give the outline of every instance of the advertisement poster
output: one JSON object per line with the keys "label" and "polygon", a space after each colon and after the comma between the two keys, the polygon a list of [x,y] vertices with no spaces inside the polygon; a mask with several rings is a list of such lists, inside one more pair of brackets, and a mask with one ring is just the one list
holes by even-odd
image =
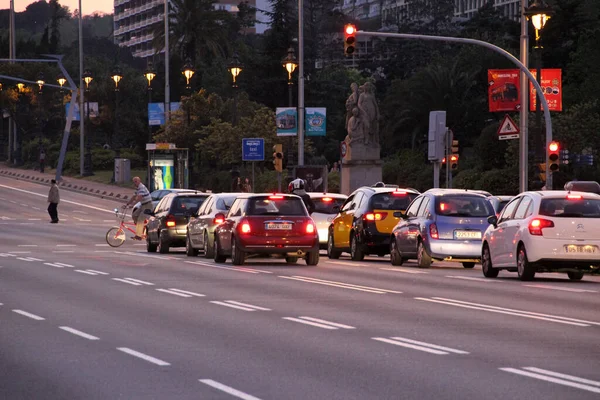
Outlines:
{"label": "advertisement poster", "polygon": [[[562,111],[562,84],[561,69],[541,69],[541,76],[540,85],[546,99],[550,111]],[[529,101],[530,107],[530,111],[535,111],[537,99],[536,92],[534,86],[530,82],[530,96]],[[530,72],[537,78],[535,69]]]}
{"label": "advertisement poster", "polygon": [[288,107],[280,108],[279,106],[276,110],[276,114],[277,136],[297,136],[297,112],[296,108]]}
{"label": "advertisement poster", "polygon": [[174,172],[174,161],[173,157],[169,157],[171,158],[157,159],[154,160],[151,166],[151,173],[152,173],[150,181],[151,185],[150,191],[158,190],[169,189],[173,188]]}
{"label": "advertisement poster", "polygon": [[326,108],[322,108],[306,107],[305,110],[305,128],[306,136],[326,136]]}
{"label": "advertisement poster", "polygon": [[[85,102],[84,105],[84,110],[87,116],[88,104],[89,106],[89,118],[94,118],[98,117],[99,113],[98,104],[97,102]],[[81,121],[80,113],[79,104],[75,104],[74,112],[73,121]],[[64,108],[67,116],[70,108],[70,103],[66,103]]]}
{"label": "advertisement poster", "polygon": [[502,69],[500,70],[488,70],[488,100],[490,112],[506,112],[517,111],[520,109],[519,74],[519,69]]}
{"label": "advertisement poster", "polygon": [[[164,103],[148,103],[148,122],[150,126],[159,126],[165,124],[165,116]],[[180,102],[170,102],[171,113],[179,110],[180,106]]]}

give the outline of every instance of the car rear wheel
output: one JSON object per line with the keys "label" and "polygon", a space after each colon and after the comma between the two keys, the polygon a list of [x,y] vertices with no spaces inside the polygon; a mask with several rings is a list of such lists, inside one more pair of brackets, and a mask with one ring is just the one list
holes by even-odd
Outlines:
{"label": "car rear wheel", "polygon": [[423,242],[419,241],[418,245],[417,254],[417,263],[419,268],[428,268],[431,266],[432,260],[430,255],[428,254]]}
{"label": "car rear wheel", "polygon": [[482,256],[482,271],[484,276],[488,278],[494,278],[498,276],[499,270],[493,268],[491,258],[491,254],[487,243],[483,245]]}
{"label": "car rear wheel", "polygon": [[158,246],[157,249],[159,253],[164,254],[165,254],[169,252],[169,245],[167,242],[165,231],[161,231],[159,234]]}
{"label": "car rear wheel", "polygon": [[362,261],[364,258],[364,253],[359,243],[358,242],[357,237],[353,235],[350,240],[351,259],[354,261]]}
{"label": "car rear wheel", "polygon": [[198,249],[193,248],[189,235],[186,235],[186,255],[192,257],[196,257],[198,254]]}
{"label": "car rear wheel", "polygon": [[475,264],[474,262],[463,262],[462,264],[464,268],[469,269],[470,269],[474,268]]}
{"label": "car rear wheel", "polygon": [[569,271],[571,272],[567,272],[567,274],[570,280],[578,281],[582,279],[584,275],[584,273],[580,271]]}
{"label": "car rear wheel", "polygon": [[147,252],[154,253],[155,253],[157,249],[157,245],[153,244],[150,239],[150,237],[147,231],[146,232],[146,242]]}
{"label": "car rear wheel", "polygon": [[214,246],[210,246],[209,236],[207,232],[205,230],[204,235],[204,257],[209,259],[214,257],[214,253],[213,255],[214,250]]}
{"label": "car rear wheel", "polygon": [[526,251],[524,246],[520,245],[518,249],[517,260],[517,271],[519,279],[523,281],[530,281],[534,279],[535,273],[535,267],[528,261]]}
{"label": "car rear wheel", "polygon": [[224,263],[226,260],[226,256],[220,254],[220,248],[219,243],[217,238],[215,236],[215,239],[213,245],[213,260],[217,263]]}
{"label": "car rear wheel", "polygon": [[308,252],[306,255],[306,264],[310,266],[314,266],[318,265],[320,256],[318,249],[317,251]]}
{"label": "car rear wheel", "polygon": [[243,265],[245,261],[245,253],[239,249],[235,238],[232,238],[232,245],[231,252],[232,264],[235,265]]}
{"label": "car rear wheel", "polygon": [[333,234],[330,232],[328,236],[327,251],[328,258],[333,259],[339,259],[340,255],[341,255],[341,251],[336,250],[334,244]]}
{"label": "car rear wheel", "polygon": [[298,257],[293,257],[287,256],[285,259],[288,264],[296,264],[298,260]]}
{"label": "car rear wheel", "polygon": [[390,246],[390,256],[391,264],[395,266],[400,266],[402,265],[404,260],[403,259],[398,249],[395,237],[392,237],[391,243]]}

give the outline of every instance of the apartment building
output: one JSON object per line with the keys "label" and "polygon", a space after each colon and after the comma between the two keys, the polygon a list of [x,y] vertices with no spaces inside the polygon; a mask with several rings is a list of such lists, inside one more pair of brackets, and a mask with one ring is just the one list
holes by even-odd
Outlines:
{"label": "apartment building", "polygon": [[[489,0],[455,0],[455,17],[464,17],[471,18],[477,11],[481,7],[486,4]],[[504,16],[512,20],[519,21],[520,19],[520,14],[521,0],[493,0],[494,7],[502,12]]]}
{"label": "apartment building", "polygon": [[[152,44],[154,27],[158,24],[164,23],[164,14],[165,0],[114,0],[114,42],[120,44],[120,46],[129,48],[134,56],[144,58],[150,57],[155,54]],[[234,13],[239,12],[238,7],[239,1],[233,0],[220,0],[215,6],[217,9],[224,10]],[[256,6],[256,0],[248,0],[249,5]],[[245,33],[253,33],[254,30],[250,30]]]}

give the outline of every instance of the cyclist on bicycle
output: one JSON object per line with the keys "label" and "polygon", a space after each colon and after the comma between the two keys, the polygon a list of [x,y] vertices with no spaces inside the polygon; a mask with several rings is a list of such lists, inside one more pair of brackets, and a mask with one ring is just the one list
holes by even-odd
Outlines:
{"label": "cyclist on bicycle", "polygon": [[308,211],[309,215],[313,213],[315,209],[315,205],[310,196],[305,190],[305,183],[303,179],[297,178],[289,183],[288,187],[288,191],[290,194],[294,194],[301,197]]}
{"label": "cyclist on bicycle", "polygon": [[127,204],[122,207],[126,208],[138,202],[142,203],[140,207],[132,212],[132,218],[136,226],[136,235],[132,238],[135,240],[142,240],[142,234],[143,236],[145,218],[139,218],[142,213],[143,215],[145,210],[152,210],[152,201],[150,193],[139,177],[135,176],[132,180],[136,189],[135,193],[127,203]]}

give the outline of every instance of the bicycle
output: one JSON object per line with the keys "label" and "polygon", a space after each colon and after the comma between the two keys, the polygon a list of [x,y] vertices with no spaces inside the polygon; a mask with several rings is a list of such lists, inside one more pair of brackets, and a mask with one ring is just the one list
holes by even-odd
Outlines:
{"label": "bicycle", "polygon": [[[114,209],[116,216],[119,222],[119,226],[110,228],[106,235],[106,241],[110,247],[119,247],[125,242],[126,238],[126,230],[136,235],[136,224],[132,221],[125,221],[127,214],[126,212],[127,208],[123,207],[121,213],[118,207]],[[144,229],[144,233],[142,236],[142,240],[146,240],[146,234]],[[147,218],[143,224],[146,225],[147,223]]]}

